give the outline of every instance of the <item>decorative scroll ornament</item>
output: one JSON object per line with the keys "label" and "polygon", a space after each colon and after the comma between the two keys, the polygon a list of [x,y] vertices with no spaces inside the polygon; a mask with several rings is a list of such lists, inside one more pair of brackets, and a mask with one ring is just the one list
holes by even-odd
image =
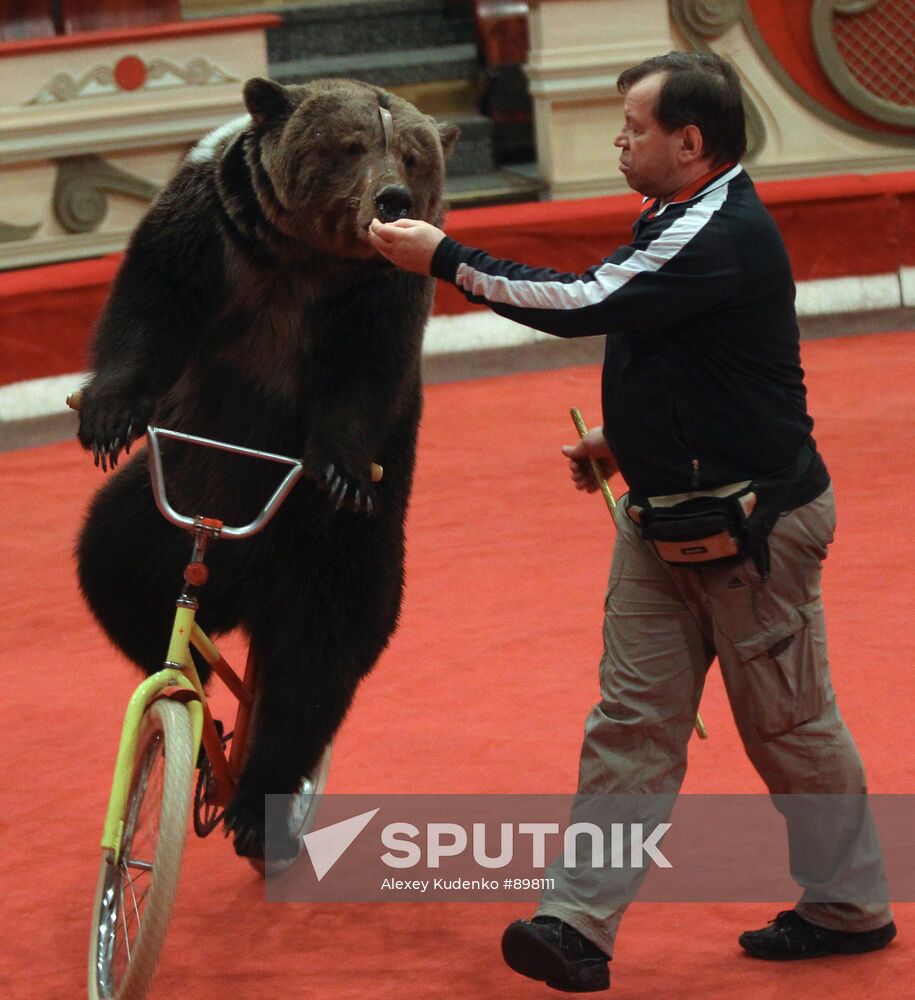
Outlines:
{"label": "decorative scroll ornament", "polygon": [[682,28],[686,26],[689,30],[707,38],[717,37],[739,20],[741,12],[741,0],[670,0],[671,12]]}
{"label": "decorative scroll ornament", "polygon": [[58,168],[53,197],[53,206],[56,218],[64,229],[72,233],[83,233],[95,231],[105,218],[108,208],[108,193],[117,192],[149,202],[158,193],[160,186],[130,173],[94,156],[58,159]]}
{"label": "decorative scroll ornament", "polygon": [[876,6],[879,0],[834,0],[833,6],[836,13],[850,15],[865,13]]}
{"label": "decorative scroll ornament", "polygon": [[24,226],[0,222],[0,244],[4,243],[24,241],[29,239],[36,234],[42,223]]}
{"label": "decorative scroll ornament", "polygon": [[[694,50],[709,53],[713,51],[707,41],[721,35],[741,19],[743,0],[668,0],[671,16]],[[766,142],[765,124],[761,114],[745,89],[743,97],[746,124],[747,146],[746,158],[749,162],[760,153]]]}
{"label": "decorative scroll ornament", "polygon": [[854,107],[875,120],[895,125],[915,126],[915,0],[815,0],[811,12],[811,31],[818,58],[826,75],[839,94]]}
{"label": "decorative scroll ornament", "polygon": [[192,59],[183,67],[169,60],[156,58],[147,62],[137,55],[125,55],[113,65],[98,65],[78,78],[67,72],[57,74],[44,84],[37,94],[27,102],[27,106],[54,104],[71,100],[114,96],[138,90],[151,91],[188,87],[209,86],[227,83],[238,83],[238,79],[202,57]]}

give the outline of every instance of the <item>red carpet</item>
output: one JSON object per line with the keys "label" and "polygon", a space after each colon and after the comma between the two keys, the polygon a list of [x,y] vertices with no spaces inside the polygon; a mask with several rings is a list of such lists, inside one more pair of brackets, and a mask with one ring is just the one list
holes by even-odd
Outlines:
{"label": "red carpet", "polygon": [[[578,404],[589,423],[597,420],[598,371],[574,369],[430,387],[409,534],[408,588],[401,629],[373,675],[365,683],[337,744],[329,791],[571,792],[583,719],[595,695],[602,595],[613,530],[601,500],[572,491],[558,448],[574,436],[567,407]],[[120,716],[134,678],[93,625],[75,590],[71,551],[84,503],[102,477],[74,443],[0,455],[0,497],[4,514],[2,577],[4,690],[0,708],[5,747],[0,811],[4,896],[0,914],[0,997],[66,1000],[84,995],[87,924],[98,860],[97,844]],[[556,993],[513,975],[501,962],[498,943],[505,922],[527,913],[516,904],[266,905],[258,882],[220,836],[203,843],[191,836],[170,936],[152,997],[247,1000],[358,998],[367,1000],[548,997]],[[876,792],[915,793],[911,730],[914,713],[911,546],[911,388],[915,381],[915,333],[900,333],[806,343],[803,350],[817,435],[837,485],[840,525],[825,581],[835,684]],[[622,925],[610,997],[684,997],[753,1000],[781,996],[899,1000],[912,995],[915,906],[896,906],[900,937],[883,954],[773,966],[742,957],[735,935],[772,917],[776,905],[635,904]],[[686,789],[693,792],[751,792],[762,787],[741,752],[718,677],[713,673],[701,708],[712,739],[694,745]]]}

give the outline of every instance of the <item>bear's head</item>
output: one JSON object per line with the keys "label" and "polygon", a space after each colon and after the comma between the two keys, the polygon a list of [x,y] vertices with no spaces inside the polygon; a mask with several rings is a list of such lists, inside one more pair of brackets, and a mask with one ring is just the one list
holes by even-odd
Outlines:
{"label": "bear's head", "polygon": [[312,249],[342,257],[367,258],[376,255],[365,238],[373,217],[387,221],[407,217],[440,224],[443,213],[444,162],[458,138],[457,126],[437,123],[408,102],[378,87],[350,80],[330,79],[289,87],[256,77],[244,85],[244,101],[252,118],[246,150],[260,206],[271,223],[285,235],[308,244]]}

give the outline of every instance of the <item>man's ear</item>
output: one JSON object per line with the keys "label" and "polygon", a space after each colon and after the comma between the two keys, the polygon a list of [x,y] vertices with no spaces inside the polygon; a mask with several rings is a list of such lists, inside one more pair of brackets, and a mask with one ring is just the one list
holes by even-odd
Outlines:
{"label": "man's ear", "polygon": [[695,125],[685,125],[682,130],[680,147],[679,151],[684,161],[691,161],[701,159],[704,155],[704,140],[700,129]]}
{"label": "man's ear", "polygon": [[434,123],[438,131],[444,155],[446,158],[451,154],[460,135],[460,129],[455,124],[434,121]]}
{"label": "man's ear", "polygon": [[252,78],[245,83],[243,90],[244,102],[256,126],[267,126],[278,123],[288,117],[293,108],[293,103],[286,88],[276,82],[261,78]]}

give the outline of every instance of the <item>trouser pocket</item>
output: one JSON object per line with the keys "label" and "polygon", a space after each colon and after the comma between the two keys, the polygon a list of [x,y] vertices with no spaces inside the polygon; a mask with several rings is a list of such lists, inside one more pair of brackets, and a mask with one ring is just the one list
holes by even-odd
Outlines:
{"label": "trouser pocket", "polygon": [[763,737],[772,737],[789,731],[822,713],[828,704],[830,689],[823,617],[822,600],[818,598],[810,602],[787,609],[781,621],[743,638],[732,641],[736,661],[733,665],[732,682],[735,712],[745,725],[749,722]]}

